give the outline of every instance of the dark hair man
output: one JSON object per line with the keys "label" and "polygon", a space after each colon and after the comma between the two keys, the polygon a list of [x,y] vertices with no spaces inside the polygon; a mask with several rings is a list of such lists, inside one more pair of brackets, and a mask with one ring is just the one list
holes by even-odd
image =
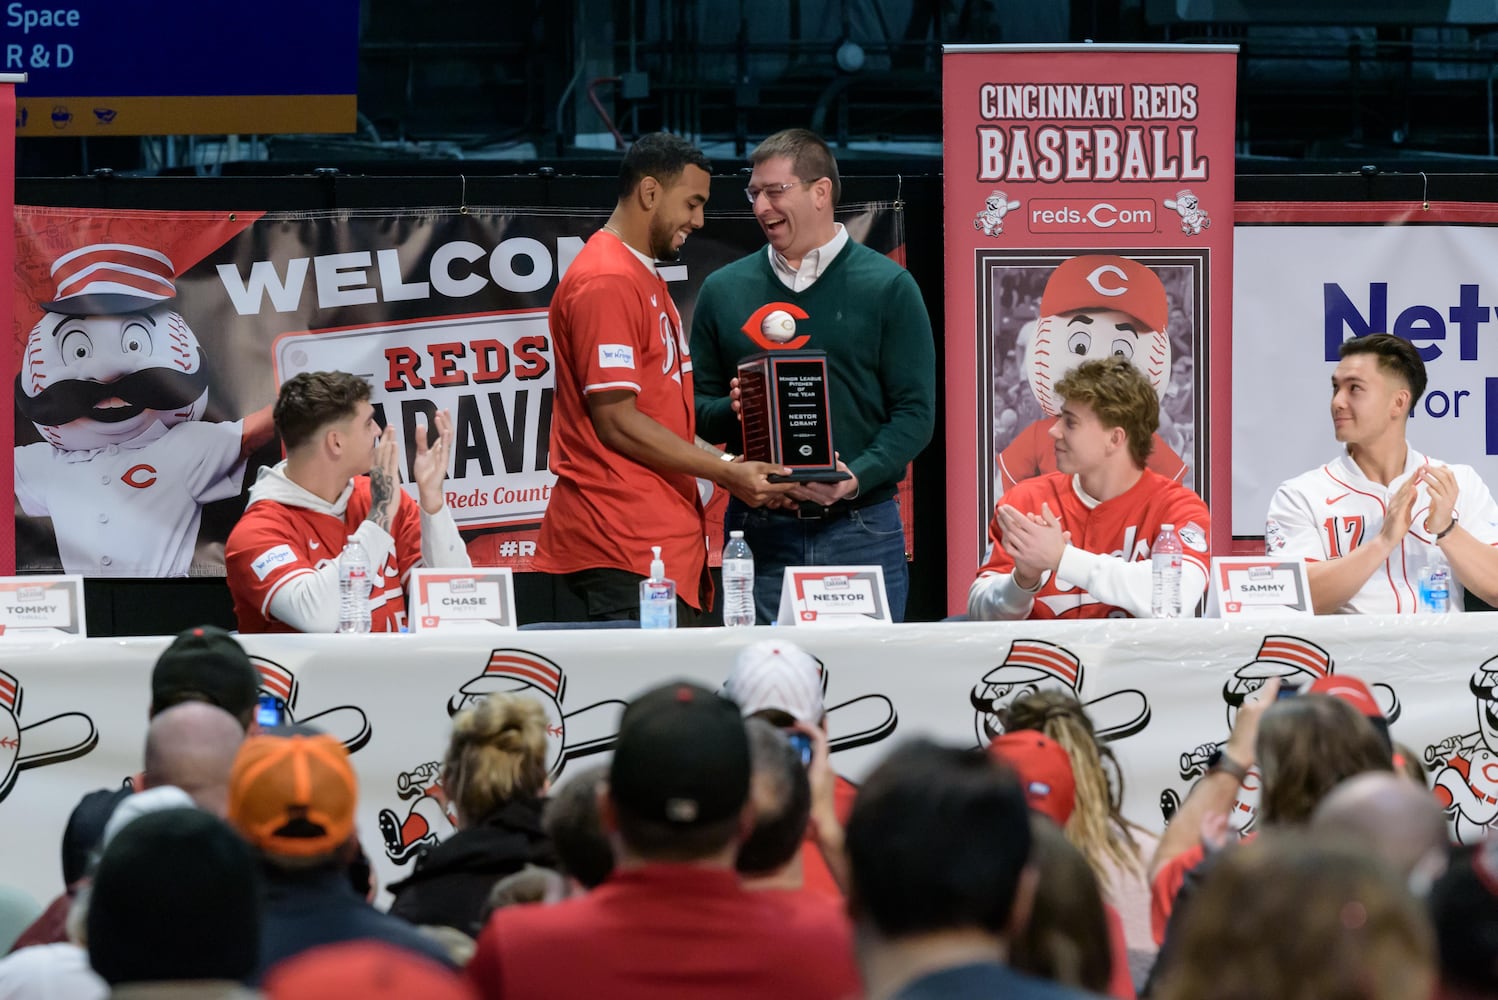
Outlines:
{"label": "dark hair man", "polygon": [[616,864],[607,880],[591,892],[550,906],[500,909],[482,933],[467,973],[483,998],[542,996],[562,1000],[608,996],[619,1000],[673,996],[838,998],[859,993],[845,933],[829,922],[804,919],[764,893],[744,890],[734,869],[735,856],[753,824],[753,806],[749,802],[751,764],[748,738],[736,704],[692,683],[672,682],[637,697],[624,712],[606,786],[600,789],[599,816],[613,843]]}
{"label": "dark hair man", "polygon": [[[795,505],[757,510],[730,501],[725,527],[742,530],[756,560],[755,595],[759,622],[775,621],[786,566],[881,564],[894,621],[903,620],[908,592],[905,540],[895,493],[908,465],[930,440],[935,427],[935,352],[930,320],[916,282],[901,265],[853,240],[834,214],[842,192],[837,163],[826,143],[814,133],[797,127],[768,136],[751,154],[752,170],[746,192],[768,246],[712,273],[703,284],[693,314],[692,349],[696,366],[696,410],[703,437],[741,448],[741,431],[735,411],[737,365],[747,356],[764,351],[806,348],[827,353],[829,402],[838,467],[850,476],[837,483],[805,483],[788,493]],[[793,330],[766,322],[789,316]]]}
{"label": "dark hair man", "polygon": [[1408,340],[1380,332],[1343,342],[1332,378],[1331,416],[1336,440],[1345,446],[1345,454],[1281,484],[1270,504],[1265,533],[1267,555],[1306,558],[1312,600],[1317,613],[1414,614],[1419,607],[1418,582],[1422,569],[1442,559],[1450,564],[1449,610],[1462,612],[1464,588],[1491,604],[1498,601],[1498,505],[1472,466],[1445,464],[1407,445],[1407,422],[1426,387],[1426,371],[1418,351]]}
{"label": "dark hair man", "polygon": [[894,750],[863,784],[848,825],[846,842],[853,879],[849,903],[858,931],[859,957],[867,994],[897,1000],[994,997],[1065,999],[1086,995],[1006,968],[1007,943],[1027,921],[1037,878],[1029,863],[1031,844],[1029,806],[1015,776],[980,749],[957,749],[918,739]]}
{"label": "dark hair man", "polygon": [[1159,401],[1147,378],[1125,358],[1114,357],[1082,363],[1055,385],[1062,402],[1059,419],[1050,427],[1059,471],[1023,481],[1000,497],[989,530],[991,551],[969,591],[968,608],[973,619],[994,620],[1152,616],[1151,548],[1164,523],[1173,524],[1182,544],[1181,610],[1188,615],[1205,592],[1208,580],[1210,520],[1206,504],[1186,487],[1146,468],[1159,418]]}
{"label": "dark hair man", "polygon": [[592,237],[567,270],[552,299],[548,318],[555,341],[556,387],[550,446],[551,468],[559,479],[549,500],[537,544],[536,568],[559,576],[584,603],[587,620],[639,619],[639,583],[649,575],[652,546],[660,545],[666,576],[677,583],[679,622],[699,625],[712,604],[703,509],[696,478],[712,480],[747,502],[758,505],[790,488],[769,483],[768,475],[788,471],[765,463],[732,463],[695,445],[692,359],[680,316],[655,262],[675,260],[690,234],[703,226],[703,208],[710,194],[710,163],[686,140],[665,132],[642,136],[630,147],[621,166],[619,199],[607,223]]}
{"label": "dark hair man", "polygon": [[262,468],[250,494],[249,505],[230,534],[225,553],[227,578],[241,632],[333,632],[339,619],[339,581],[337,561],[350,537],[362,543],[370,565],[372,632],[397,632],[406,622],[407,609],[404,587],[412,569],[422,566],[465,568],[471,564],[443,492],[453,434],[451,417],[443,410],[435,417],[436,441],[429,444],[430,426],[417,432],[412,466],[420,500],[413,500],[400,486],[396,434],[380,432],[366,381],[345,372],[314,372],[296,375],[281,386],[273,416],[288,458],[275,466]]}

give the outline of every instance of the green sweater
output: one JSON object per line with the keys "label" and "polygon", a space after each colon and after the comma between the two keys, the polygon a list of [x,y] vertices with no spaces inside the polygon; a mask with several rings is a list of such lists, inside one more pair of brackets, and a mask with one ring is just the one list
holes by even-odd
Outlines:
{"label": "green sweater", "polygon": [[694,308],[691,338],[697,433],[711,442],[727,442],[733,451],[741,448],[739,425],[727,395],[741,359],[764,350],[741,329],[754,313],[769,302],[789,303],[805,311],[809,318],[796,321],[796,335],[811,337],[802,347],[827,353],[830,403],[835,448],[859,482],[859,496],[873,501],[892,496],[907,464],[931,441],[935,422],[935,352],[930,321],[917,284],[904,268],[877,252],[850,240],[813,285],[798,293],[788,288],[776,275],[763,248],[714,272],[704,281]]}

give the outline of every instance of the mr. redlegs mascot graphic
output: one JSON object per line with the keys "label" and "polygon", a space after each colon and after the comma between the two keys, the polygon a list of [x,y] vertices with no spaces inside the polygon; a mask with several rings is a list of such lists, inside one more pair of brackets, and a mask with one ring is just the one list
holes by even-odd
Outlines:
{"label": "mr. redlegs mascot graphic", "polygon": [[[1128,258],[1112,255],[1082,255],[1062,262],[1049,277],[1041,299],[1038,322],[1027,345],[1025,363],[1032,392],[1047,416],[1022,429],[997,457],[1000,492],[1030,477],[1057,471],[1050,431],[1063,406],[1054,386],[1081,362],[1115,356],[1125,357],[1146,376],[1158,395],[1164,392],[1171,372],[1171,345],[1165,333],[1169,311],[1166,291],[1158,276],[1146,266]],[[1147,467],[1177,481],[1185,475],[1186,466],[1157,433]]]}
{"label": "mr. redlegs mascot graphic", "polygon": [[63,255],[52,264],[53,300],[41,304],[46,313],[29,334],[15,386],[15,404],[46,440],[15,449],[15,493],[24,514],[51,518],[64,570],[94,576],[156,577],[188,575],[192,561],[203,504],[240,493],[245,455],[272,436],[269,407],[243,421],[207,423],[208,373],[197,337],[171,304],[176,295],[174,267],[167,256],[145,247],[109,243],[89,245]]}

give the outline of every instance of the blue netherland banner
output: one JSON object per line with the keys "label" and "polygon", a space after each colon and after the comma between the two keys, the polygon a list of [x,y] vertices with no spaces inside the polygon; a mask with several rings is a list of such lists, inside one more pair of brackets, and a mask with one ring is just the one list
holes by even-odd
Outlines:
{"label": "blue netherland banner", "polygon": [[[419,209],[321,213],[107,211],[17,207],[14,336],[3,383],[13,388],[17,571],[116,577],[222,575],[224,543],[259,468],[282,457],[270,415],[279,384],[300,372],[337,369],[368,380],[379,419],[398,436],[403,476],[409,481],[416,431],[438,410],[450,411],[456,428],[447,497],[475,564],[527,569],[554,478],[548,468],[554,375],[547,309],[553,289],[586,240],[608,217],[604,209]],[[714,214],[675,266],[663,269],[686,323],[701,282],[712,270],[763,245],[760,230],[749,212]],[[892,204],[864,202],[839,212],[854,237],[891,255],[904,249],[901,210]],[[721,529],[723,496],[711,495],[708,522]]]}

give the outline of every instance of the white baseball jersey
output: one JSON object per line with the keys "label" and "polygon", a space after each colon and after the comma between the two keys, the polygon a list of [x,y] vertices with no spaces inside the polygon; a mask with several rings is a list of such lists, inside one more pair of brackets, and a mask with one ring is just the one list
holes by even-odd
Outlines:
{"label": "white baseball jersey", "polygon": [[[1380,532],[1388,503],[1400,486],[1424,464],[1446,465],[1408,448],[1405,470],[1387,486],[1369,480],[1345,453],[1324,466],[1288,480],[1279,487],[1271,503],[1266,524],[1266,553],[1271,556],[1299,557],[1311,562],[1339,558]],[[1423,525],[1431,502],[1424,484],[1417,489],[1413,521],[1401,544],[1338,613],[1381,614],[1411,614],[1419,611],[1418,584],[1421,569],[1439,557],[1439,549]],[[1449,465],[1459,487],[1456,512],[1464,529],[1486,544],[1498,546],[1498,505],[1474,469],[1466,465]],[[1453,612],[1463,611],[1463,588],[1453,575],[1450,588],[1450,607]]]}
{"label": "white baseball jersey", "polygon": [[15,450],[15,493],[24,513],[31,516],[52,518],[64,571],[98,577],[185,577],[190,571],[201,517],[200,505],[237,495],[242,490],[243,462],[241,455],[243,423],[187,421],[154,436],[87,452],[64,452],[45,442],[28,445]]}

